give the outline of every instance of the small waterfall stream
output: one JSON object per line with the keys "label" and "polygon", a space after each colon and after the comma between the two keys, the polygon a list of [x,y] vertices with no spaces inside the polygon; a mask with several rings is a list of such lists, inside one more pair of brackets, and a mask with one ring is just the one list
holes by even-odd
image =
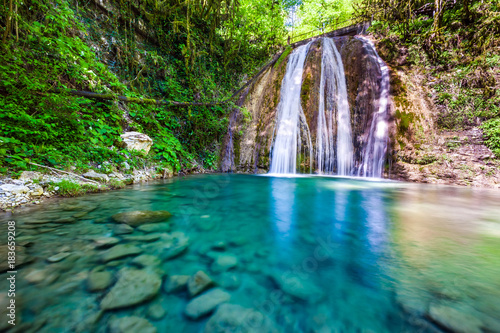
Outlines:
{"label": "small waterfall stream", "polygon": [[[304,64],[311,42],[307,44],[296,48],[290,55],[287,66],[285,76],[282,80],[280,101],[278,105],[276,129],[271,162],[270,173],[283,174],[295,174],[297,170],[297,151],[300,151],[300,121],[303,111],[300,102],[300,97]],[[310,152],[312,147],[308,147]],[[305,134],[310,137],[309,133]]]}
{"label": "small waterfall stream", "polygon": [[380,57],[371,41],[362,37],[355,37],[363,43],[370,57],[374,58],[380,73],[380,93],[377,99],[378,109],[374,112],[369,132],[368,139],[363,149],[362,161],[359,167],[357,174],[359,176],[381,178],[383,175],[384,164],[388,147],[388,104],[390,83],[389,76],[389,70],[387,66]]}
{"label": "small waterfall stream", "polygon": [[[353,162],[353,149],[351,129],[350,112],[348,103],[346,81],[343,64],[340,54],[331,38],[322,38],[323,42],[321,66],[320,97],[319,103],[317,133],[316,154],[318,173],[334,173],[335,150],[337,154],[336,163],[337,175],[350,175]],[[336,139],[336,150],[334,146],[334,116],[335,110],[337,115]]]}

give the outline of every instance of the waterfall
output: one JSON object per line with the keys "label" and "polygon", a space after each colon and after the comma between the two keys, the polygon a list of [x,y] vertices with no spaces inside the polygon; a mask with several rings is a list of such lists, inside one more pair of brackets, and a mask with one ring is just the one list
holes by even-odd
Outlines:
{"label": "waterfall", "polygon": [[[282,82],[280,94],[280,101],[278,105],[277,118],[274,143],[271,162],[270,173],[285,174],[295,174],[297,169],[297,150],[300,154],[300,121],[303,116],[303,112],[300,101],[300,97],[304,64],[311,42],[307,44],[299,47],[290,54],[286,69],[286,72]],[[309,154],[311,155],[310,151],[312,147],[309,147]],[[309,132],[305,135],[310,137]]]}
{"label": "waterfall", "polygon": [[377,100],[378,108],[373,114],[367,142],[363,148],[362,161],[358,170],[358,176],[382,178],[383,172],[384,164],[388,147],[388,109],[389,87],[389,70],[387,66],[379,56],[372,42],[366,38],[360,37],[355,37],[363,43],[370,57],[374,58],[374,62],[377,66],[381,76],[380,83],[380,93]]}
{"label": "waterfall", "polygon": [[337,115],[336,142],[337,162],[336,167],[338,175],[350,175],[353,162],[353,149],[351,129],[350,112],[348,103],[346,81],[342,59],[332,39],[328,38],[323,38],[320,87],[320,95],[318,115],[316,151],[316,157],[318,173],[330,173],[334,172],[335,157],[334,140],[334,110]]}

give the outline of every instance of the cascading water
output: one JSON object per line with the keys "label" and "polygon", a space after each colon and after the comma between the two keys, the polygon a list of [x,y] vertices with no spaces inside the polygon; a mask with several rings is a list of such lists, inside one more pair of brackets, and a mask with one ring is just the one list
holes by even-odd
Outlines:
{"label": "cascading water", "polygon": [[335,157],[334,138],[334,110],[337,114],[336,148],[337,156],[337,163],[336,167],[338,175],[350,175],[353,163],[353,149],[350,116],[350,111],[348,103],[346,81],[342,59],[332,39],[328,38],[323,38],[322,58],[321,65],[320,97],[319,103],[316,148],[316,157],[318,173],[330,173],[334,172]]}
{"label": "cascading water", "polygon": [[[297,167],[297,151],[300,151],[300,118],[303,113],[300,101],[300,96],[302,84],[302,77],[305,60],[311,44],[311,41],[307,44],[299,47],[292,52],[289,58],[284,79],[281,86],[281,95],[277,113],[276,132],[272,154],[270,173],[283,174],[295,174]],[[309,154],[311,155],[311,147],[309,147]],[[310,137],[309,133],[305,134]]]}
{"label": "cascading water", "polygon": [[374,58],[380,73],[380,93],[378,97],[378,109],[373,115],[367,142],[363,148],[362,160],[357,173],[358,176],[381,178],[383,174],[384,164],[388,147],[388,112],[389,84],[389,70],[387,66],[379,56],[372,42],[366,38],[360,37],[355,37],[363,43],[370,57]]}

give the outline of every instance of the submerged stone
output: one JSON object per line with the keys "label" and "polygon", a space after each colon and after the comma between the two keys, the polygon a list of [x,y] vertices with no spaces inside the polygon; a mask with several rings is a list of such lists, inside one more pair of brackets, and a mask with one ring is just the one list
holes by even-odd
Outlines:
{"label": "submerged stone", "polygon": [[215,259],[210,269],[214,272],[221,272],[226,271],[238,265],[238,259],[235,255],[229,254],[219,254]]}
{"label": "submerged stone", "polygon": [[89,274],[87,281],[87,289],[91,292],[100,291],[106,289],[111,285],[112,281],[112,276],[111,272],[107,271],[91,271]]}
{"label": "submerged stone", "polygon": [[56,254],[48,258],[47,257],[47,261],[51,263],[55,263],[63,260],[68,257],[68,256],[72,254],[67,252],[62,252],[57,254]]}
{"label": "submerged stone", "polygon": [[185,312],[186,316],[191,319],[197,319],[212,312],[219,304],[226,302],[230,300],[230,294],[226,292],[219,288],[216,288],[205,293],[195,298],[188,303],[186,307]]}
{"label": "submerged stone", "polygon": [[138,230],[145,233],[160,232],[167,232],[171,230],[171,225],[168,223],[147,223],[149,224],[144,224],[138,227],[137,230]]}
{"label": "submerged stone", "polygon": [[243,307],[239,305],[226,303],[219,305],[215,313],[208,321],[204,329],[204,333],[224,333],[228,332],[249,333],[275,333],[279,332],[274,322],[261,313],[253,309]]}
{"label": "submerged stone", "polygon": [[155,320],[159,320],[165,316],[166,315],[166,311],[165,310],[161,304],[157,302],[149,306],[147,310],[147,316],[152,319]]}
{"label": "submerged stone", "polygon": [[235,274],[231,273],[223,273],[217,281],[220,286],[226,289],[230,289],[231,290],[236,289],[241,285],[241,281],[239,277]]}
{"label": "submerged stone", "polygon": [[102,237],[94,239],[94,243],[97,248],[103,248],[110,247],[119,243],[120,241],[118,238],[114,237]]}
{"label": "submerged stone", "polygon": [[118,224],[120,225],[115,225],[113,228],[113,233],[116,235],[121,235],[133,233],[134,229],[133,228],[126,224]]}
{"label": "submerged stone", "polygon": [[157,329],[146,319],[134,316],[126,317],[117,318],[119,317],[114,317],[110,320],[109,327],[109,332],[112,333],[157,333]]}
{"label": "submerged stone", "polygon": [[140,267],[151,267],[158,266],[162,263],[161,259],[155,256],[151,255],[143,254],[133,259],[131,263]]}
{"label": "submerged stone", "polygon": [[129,256],[136,255],[142,252],[142,250],[136,246],[129,244],[119,244],[105,251],[100,255],[101,261],[106,262],[110,261]]}
{"label": "submerged stone", "polygon": [[460,306],[455,307],[450,305],[438,304],[430,304],[429,315],[432,320],[441,325],[454,332],[465,333],[479,333],[483,332],[482,328],[483,324],[479,319],[468,311],[461,311]]}
{"label": "submerged stone", "polygon": [[116,214],[112,216],[113,220],[119,223],[124,223],[134,227],[137,227],[144,224],[159,222],[166,220],[172,216],[168,211],[134,211],[130,212],[125,212]]}
{"label": "submerged stone", "polygon": [[198,271],[197,273],[190,277],[187,284],[189,293],[192,296],[198,295],[198,294],[207,289],[213,285],[213,281],[206,273],[202,271]]}
{"label": "submerged stone", "polygon": [[323,291],[309,280],[303,279],[296,275],[288,274],[273,274],[271,277],[280,288],[286,293],[299,299],[312,303],[316,303],[324,297]]}
{"label": "submerged stone", "polygon": [[150,242],[152,242],[157,240],[160,239],[161,235],[162,234],[150,234],[148,235],[136,235],[124,236],[123,239],[127,241]]}
{"label": "submerged stone", "polygon": [[164,291],[167,293],[172,293],[179,292],[185,290],[186,290],[188,281],[191,277],[188,275],[171,275],[173,276],[169,276],[164,286]]}
{"label": "submerged stone", "polygon": [[147,270],[122,269],[119,273],[119,278],[117,282],[106,296],[101,300],[101,309],[106,310],[122,308],[138,304],[151,299],[158,293],[161,285],[161,278],[156,274]]}
{"label": "submerged stone", "polygon": [[164,260],[168,260],[178,256],[184,252],[188,248],[189,244],[189,239],[184,233],[180,232],[175,232],[171,234],[172,238],[169,239],[168,242],[164,243],[164,247],[162,248],[160,256]]}

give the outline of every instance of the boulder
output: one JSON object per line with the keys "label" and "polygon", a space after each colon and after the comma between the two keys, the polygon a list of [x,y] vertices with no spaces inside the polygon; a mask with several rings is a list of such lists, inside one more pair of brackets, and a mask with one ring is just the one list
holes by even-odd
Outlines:
{"label": "boulder", "polygon": [[112,216],[113,220],[119,223],[124,223],[133,227],[137,227],[144,224],[152,223],[161,222],[166,220],[172,216],[168,211],[132,211],[130,212],[125,212],[116,214]]}
{"label": "boulder", "polygon": [[142,250],[136,246],[129,244],[119,244],[101,253],[100,258],[102,262],[107,262],[125,257],[139,254],[143,251]]}
{"label": "boulder", "polygon": [[191,296],[195,296],[202,292],[203,291],[209,288],[213,285],[213,281],[206,273],[202,271],[198,271],[197,273],[190,277],[187,284],[189,293]]}
{"label": "boulder", "polygon": [[109,181],[109,177],[105,174],[101,174],[94,171],[90,171],[84,174],[83,173],[83,177],[93,180],[101,182],[107,182]]}
{"label": "boulder", "polygon": [[188,303],[186,307],[185,312],[186,316],[191,319],[197,319],[210,313],[219,305],[230,300],[230,294],[226,292],[219,288],[215,288],[195,298]]}
{"label": "boulder", "polygon": [[124,317],[119,318],[115,317],[111,318],[109,325],[109,333],[130,333],[134,332],[147,333],[156,333],[157,329],[146,319],[134,316]]}
{"label": "boulder", "polygon": [[122,133],[121,138],[122,138],[124,147],[128,150],[143,151],[147,155],[153,143],[153,141],[150,137],[145,134],[137,132],[127,132],[123,134]]}
{"label": "boulder", "polygon": [[44,192],[42,187],[38,185],[34,185],[36,186],[33,186],[33,188],[30,193],[31,195],[36,197],[39,196],[43,195]]}
{"label": "boulder", "polygon": [[101,301],[101,309],[106,310],[122,308],[138,304],[151,299],[156,296],[161,286],[161,279],[159,275],[147,270],[137,270],[124,268],[119,273],[119,277],[117,282]]}
{"label": "boulder", "polygon": [[239,305],[226,303],[220,305],[215,313],[208,321],[203,332],[206,333],[223,333],[227,332],[250,333],[277,333],[279,332],[274,322],[261,313],[253,309],[243,307]]}

